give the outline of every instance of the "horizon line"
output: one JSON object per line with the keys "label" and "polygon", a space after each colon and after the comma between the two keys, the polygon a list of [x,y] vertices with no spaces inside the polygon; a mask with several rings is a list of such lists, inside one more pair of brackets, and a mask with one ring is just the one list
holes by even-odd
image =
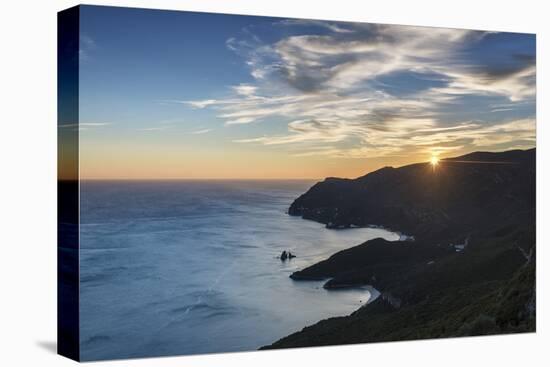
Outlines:
{"label": "horizon line", "polygon": [[[215,178],[195,178],[175,177],[173,178],[79,178],[78,181],[300,181],[323,180],[324,178],[257,178],[241,178],[231,177],[227,178],[223,177]],[[66,181],[75,181],[78,179],[58,179],[59,182]]]}
{"label": "horizon line", "polygon": [[[363,173],[357,176],[346,177],[329,175],[324,177],[294,177],[290,178],[278,177],[271,178],[259,177],[244,178],[234,177],[162,177],[158,178],[154,177],[90,177],[84,178],[79,176],[78,178],[57,178],[57,182],[84,181],[286,181],[322,181],[326,179],[335,177],[345,179],[355,179],[384,168],[400,168],[412,165],[421,164],[429,164],[429,161],[419,161],[396,166],[392,165],[383,166]],[[453,157],[440,158],[440,163],[477,163],[510,164],[510,162],[504,162],[490,161],[486,162],[476,161],[459,161],[458,159],[476,153],[492,153],[497,154],[518,151],[526,152],[532,150],[537,150],[537,145],[529,148],[519,148],[503,150],[475,150]]]}

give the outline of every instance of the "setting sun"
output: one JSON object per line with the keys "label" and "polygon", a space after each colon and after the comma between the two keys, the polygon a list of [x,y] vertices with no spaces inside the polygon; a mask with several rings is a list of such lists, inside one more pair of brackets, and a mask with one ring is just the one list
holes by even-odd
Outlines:
{"label": "setting sun", "polygon": [[[537,324],[536,286],[537,248],[536,224],[537,144],[536,34],[495,31],[461,29],[314,19],[316,11],[305,19],[225,14],[222,8],[207,7],[212,13],[103,6],[77,5],[57,13],[57,204],[57,246],[58,274],[58,354],[81,362],[108,360],[392,341],[535,332]],[[55,165],[42,170],[55,175]],[[29,119],[29,130],[39,125]]]}

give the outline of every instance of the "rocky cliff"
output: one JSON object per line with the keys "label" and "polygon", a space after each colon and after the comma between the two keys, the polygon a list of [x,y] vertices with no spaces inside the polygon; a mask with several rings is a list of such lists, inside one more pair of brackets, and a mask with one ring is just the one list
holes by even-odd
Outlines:
{"label": "rocky cliff", "polygon": [[535,331],[535,149],[525,151],[517,150],[497,153],[479,152],[440,161],[437,166],[422,163],[396,168],[384,168],[355,179],[329,178],[315,185],[292,203],[288,213],[324,223],[331,228],[346,228],[352,226],[379,225],[414,236],[414,241],[389,242],[381,239],[375,239],[337,253],[327,259],[291,275],[295,281],[326,279],[324,287],[328,290],[370,284],[383,293],[377,300],[348,316],[324,320],[278,341],[267,348],[308,346],[501,333]]}

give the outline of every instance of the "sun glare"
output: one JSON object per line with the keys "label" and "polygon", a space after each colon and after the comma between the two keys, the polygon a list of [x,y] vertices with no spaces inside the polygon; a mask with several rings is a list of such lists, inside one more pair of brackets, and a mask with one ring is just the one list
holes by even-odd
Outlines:
{"label": "sun glare", "polygon": [[434,167],[438,165],[439,163],[439,158],[436,156],[432,156],[430,160],[430,164]]}

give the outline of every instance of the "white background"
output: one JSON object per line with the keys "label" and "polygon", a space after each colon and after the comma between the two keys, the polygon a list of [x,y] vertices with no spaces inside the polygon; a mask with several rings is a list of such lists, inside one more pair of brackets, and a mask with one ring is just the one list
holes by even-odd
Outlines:
{"label": "white background", "polygon": [[[31,2],[11,0],[1,2],[0,60],[0,200],[0,366],[65,366],[75,363],[55,354],[56,324],[56,12],[78,3],[74,1],[51,0]],[[549,287],[548,279],[550,263],[547,247],[550,232],[543,227],[549,224],[547,211],[549,206],[548,144],[549,62],[549,12],[543,8],[546,1],[483,1],[365,0],[359,1],[237,0],[141,1],[93,1],[98,4],[294,17],[497,30],[537,33],[537,98],[538,172],[537,301],[537,333],[516,336],[483,337],[413,342],[403,342],[280,351],[241,353],[94,363],[98,366],[257,366],[308,365],[314,363],[319,366],[389,365],[462,366],[469,364],[477,366],[533,366],[546,365],[550,362]]]}

